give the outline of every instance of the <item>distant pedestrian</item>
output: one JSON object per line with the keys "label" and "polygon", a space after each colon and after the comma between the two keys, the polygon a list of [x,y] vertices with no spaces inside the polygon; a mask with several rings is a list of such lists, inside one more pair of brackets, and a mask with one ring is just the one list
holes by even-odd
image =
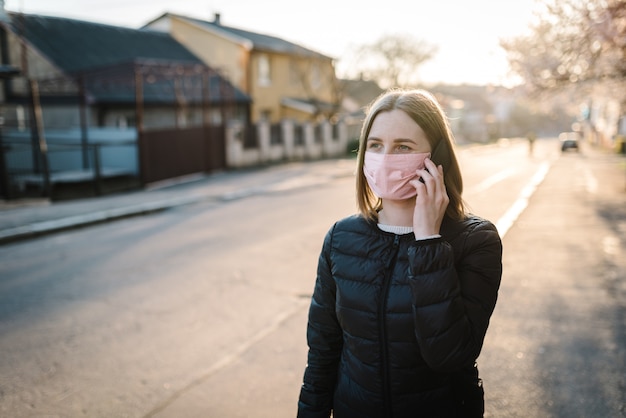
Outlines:
{"label": "distant pedestrian", "polygon": [[476,364],[496,301],[502,273],[502,247],[498,232],[491,222],[468,213],[462,200],[462,178],[453,147],[453,137],[444,113],[433,96],[422,90],[394,90],[383,94],[371,104],[363,125],[359,143],[356,185],[359,213],[338,221],[327,233],[320,254],[316,281],[309,312],[307,336],[309,353],[298,404],[298,418],[329,417],[332,410],[333,418],[481,417],[484,410],[483,389]]}
{"label": "distant pedestrian", "polygon": [[534,146],[536,139],[536,135],[534,131],[530,131],[527,135],[528,145],[529,156],[533,156],[534,150]]}

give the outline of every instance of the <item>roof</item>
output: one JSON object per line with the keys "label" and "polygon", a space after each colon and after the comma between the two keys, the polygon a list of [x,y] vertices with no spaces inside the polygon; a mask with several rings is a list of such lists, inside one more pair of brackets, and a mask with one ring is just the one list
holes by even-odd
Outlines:
{"label": "roof", "polygon": [[149,30],[141,30],[71,19],[66,18],[10,13],[12,32],[24,37],[29,43],[60,69],[69,74],[94,68],[141,59],[152,59],[182,61],[196,63],[201,63],[200,59],[168,34]]}
{"label": "roof", "polygon": [[380,88],[376,81],[370,80],[365,80],[361,78],[356,80],[348,79],[344,79],[340,80],[342,90],[345,96],[354,99],[362,108],[368,105],[381,94],[384,90]]}
{"label": "roof", "polygon": [[[249,103],[250,98],[205,64],[169,34],[145,29],[141,30],[65,18],[11,13],[11,30],[26,39],[27,43],[38,51],[69,78],[81,76],[84,80],[88,98],[91,102],[128,103],[135,101],[135,71],[138,67],[147,75],[143,91],[144,101],[155,103],[174,103],[178,92],[174,87],[174,79],[184,77],[185,99],[189,102],[202,102],[202,76],[209,75],[208,101],[212,103],[227,100]],[[60,79],[40,80],[49,87],[49,96],[54,96],[55,85],[61,85]],[[196,90],[187,89],[192,84]]]}
{"label": "roof", "polygon": [[208,30],[230,36],[241,41],[246,41],[251,43],[253,48],[259,50],[277,53],[301,56],[333,59],[328,56],[275,36],[250,31],[224,25],[217,19],[214,21],[208,21],[190,17],[171,13],[166,13],[154,21],[167,17],[173,17],[184,20]]}
{"label": "roof", "polygon": [[138,70],[142,75],[142,95],[144,102],[153,104],[181,102],[199,104],[204,101],[209,104],[213,104],[233,102],[243,103],[250,102],[250,98],[222,77],[215,71],[203,65],[186,65],[169,61],[165,62],[153,60],[148,61],[139,60],[132,62],[124,63],[90,72],[84,72],[82,76],[88,96],[88,100],[99,102],[114,103],[135,103],[135,75]]}
{"label": "roof", "polygon": [[335,110],[335,106],[331,103],[317,100],[313,99],[305,99],[289,97],[285,97],[281,99],[281,105],[306,113],[310,114],[314,114],[319,111],[326,112],[332,112]]}

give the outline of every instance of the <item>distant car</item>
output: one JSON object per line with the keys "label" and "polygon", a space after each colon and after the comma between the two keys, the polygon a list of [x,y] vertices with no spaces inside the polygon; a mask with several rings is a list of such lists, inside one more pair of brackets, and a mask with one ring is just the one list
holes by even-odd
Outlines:
{"label": "distant car", "polygon": [[564,152],[569,150],[573,150],[578,152],[580,149],[579,138],[579,134],[576,132],[562,132],[559,136],[561,147],[561,151]]}

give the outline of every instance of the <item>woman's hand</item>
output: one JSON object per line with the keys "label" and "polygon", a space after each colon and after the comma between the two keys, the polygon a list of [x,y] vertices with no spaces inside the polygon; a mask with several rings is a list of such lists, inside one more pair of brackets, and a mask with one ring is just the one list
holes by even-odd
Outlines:
{"label": "woman's hand", "polygon": [[413,218],[413,226],[416,239],[426,238],[440,233],[440,228],[449,200],[444,182],[443,168],[441,165],[437,166],[428,158],[425,161],[425,169],[416,170],[422,181],[418,180],[411,181],[411,184],[416,188],[417,193]]}

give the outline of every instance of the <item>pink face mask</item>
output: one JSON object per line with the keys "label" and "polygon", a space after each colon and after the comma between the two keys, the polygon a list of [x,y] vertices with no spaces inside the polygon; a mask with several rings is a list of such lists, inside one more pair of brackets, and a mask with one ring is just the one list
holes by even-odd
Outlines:
{"label": "pink face mask", "polygon": [[414,197],[417,193],[415,187],[409,183],[412,180],[420,178],[415,172],[419,169],[423,169],[425,165],[425,159],[430,157],[430,153],[387,154],[372,152],[365,152],[364,161],[364,174],[372,191],[380,198],[395,200],[402,200]]}

